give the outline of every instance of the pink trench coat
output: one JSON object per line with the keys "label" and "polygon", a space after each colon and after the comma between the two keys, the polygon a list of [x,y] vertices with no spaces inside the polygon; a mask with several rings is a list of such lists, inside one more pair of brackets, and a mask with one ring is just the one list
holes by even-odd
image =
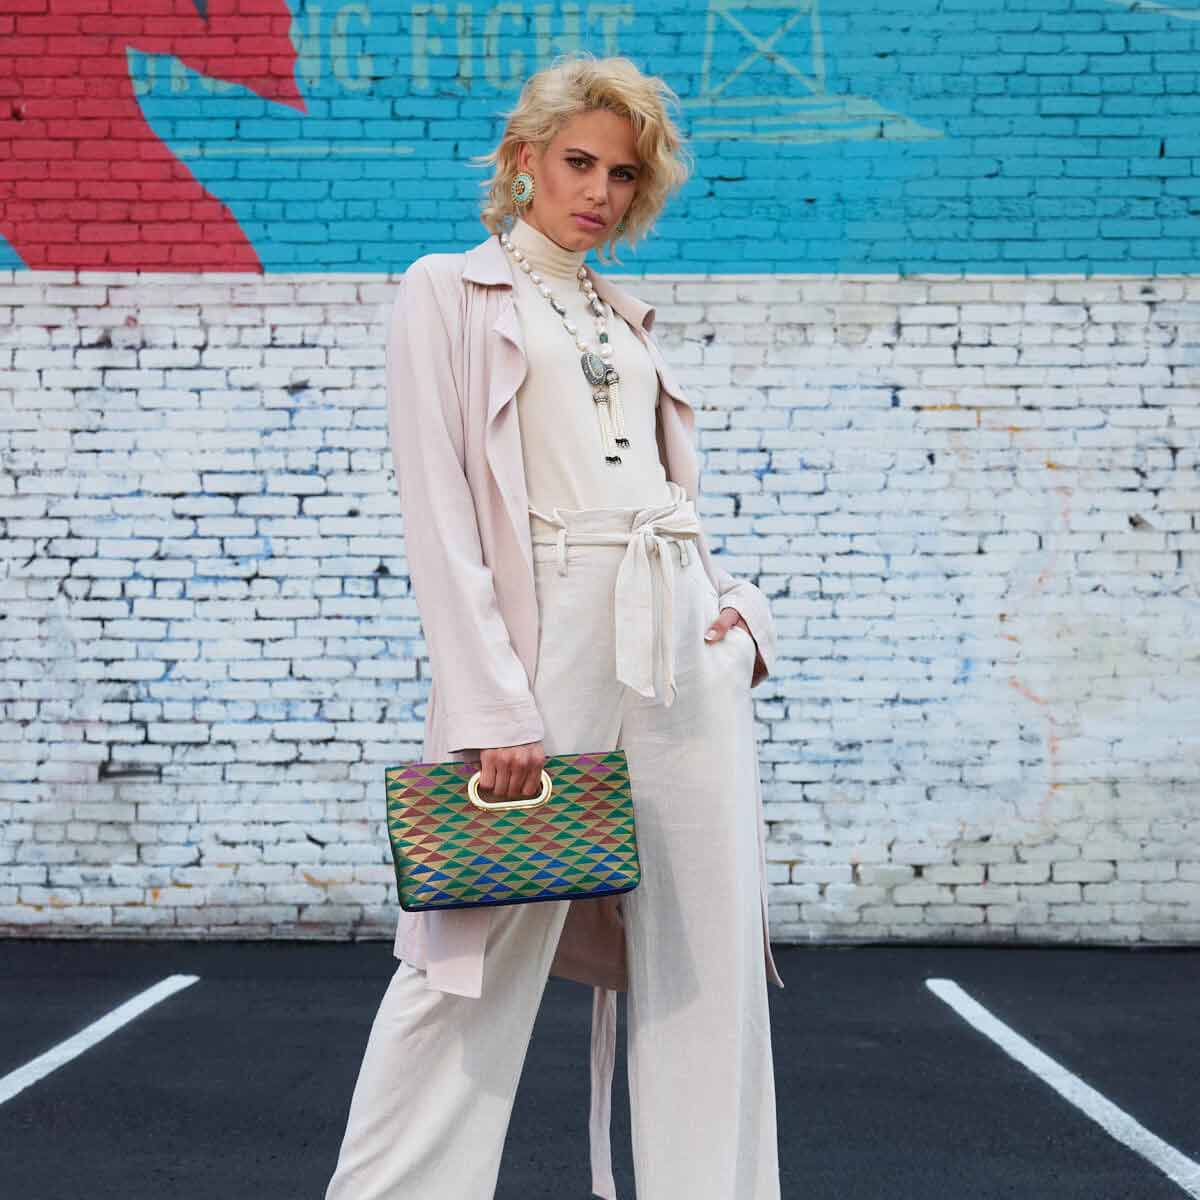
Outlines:
{"label": "pink trench coat", "polygon": [[[523,460],[515,398],[528,367],[513,298],[513,268],[496,235],[463,252],[426,254],[409,266],[400,283],[389,319],[386,366],[389,431],[401,501],[408,566],[432,667],[423,746],[423,761],[460,761],[484,748],[542,740],[544,727],[530,690],[537,663],[539,625]],[[615,996],[628,987],[619,897],[572,901],[550,973],[594,987],[591,1051],[591,1149],[594,1191],[613,1198],[608,1120],[615,1041]],[[425,970],[430,988],[480,998],[484,950],[492,909],[485,907],[399,914],[393,955]],[[596,291],[631,327],[647,348],[659,376],[657,429],[660,455],[667,475],[695,500],[700,472],[693,442],[695,414],[651,335],[655,309],[593,272]],[[766,668],[755,685],[775,667],[776,634],[766,595],[750,581],[733,578],[711,555],[702,534],[698,548],[722,607],[734,607],[746,621]],[[782,988],[769,943],[762,800],[756,774],[764,967],[769,981]]]}

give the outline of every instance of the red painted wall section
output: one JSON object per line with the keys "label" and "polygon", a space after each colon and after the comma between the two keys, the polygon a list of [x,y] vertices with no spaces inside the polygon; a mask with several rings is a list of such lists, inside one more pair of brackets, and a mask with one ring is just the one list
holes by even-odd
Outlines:
{"label": "red painted wall section", "polygon": [[189,0],[0,0],[0,231],[29,270],[262,271],[260,258],[228,207],[209,193],[145,122],[128,71],[127,50],[174,55],[199,74],[246,87],[268,101],[308,111],[295,81],[296,53],[289,36],[293,16],[285,0],[209,0],[204,14]]}

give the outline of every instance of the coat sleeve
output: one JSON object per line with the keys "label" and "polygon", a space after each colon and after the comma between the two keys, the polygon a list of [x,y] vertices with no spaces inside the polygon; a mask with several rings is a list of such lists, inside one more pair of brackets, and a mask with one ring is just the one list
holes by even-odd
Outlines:
{"label": "coat sleeve", "polygon": [[[749,629],[765,666],[765,671],[756,675],[752,687],[774,672],[777,653],[777,633],[768,598],[754,582],[732,575],[722,564],[720,555],[712,555],[702,522],[699,544],[702,558],[716,584],[719,608],[731,607],[738,611]],[[699,491],[700,468],[699,456],[693,440],[686,442],[683,449],[689,460],[687,471],[695,479]],[[661,423],[658,419],[656,426],[660,458],[670,475],[670,467]],[[661,360],[662,354],[653,335],[647,331],[648,340]]]}
{"label": "coat sleeve", "polygon": [[513,647],[497,601],[491,570],[484,559],[472,492],[464,469],[464,429],[461,400],[453,366],[455,352],[447,316],[428,266],[418,258],[403,275],[389,318],[386,357],[386,380],[389,438],[397,476],[410,578],[426,640],[448,751],[506,746],[542,740],[544,730],[526,672]]}
{"label": "coat sleeve", "polygon": [[718,582],[718,608],[730,607],[736,609],[745,621],[757,646],[766,669],[765,674],[755,680],[755,684],[774,673],[777,650],[777,634],[767,595],[754,582],[734,576],[721,565],[719,556],[709,556]]}

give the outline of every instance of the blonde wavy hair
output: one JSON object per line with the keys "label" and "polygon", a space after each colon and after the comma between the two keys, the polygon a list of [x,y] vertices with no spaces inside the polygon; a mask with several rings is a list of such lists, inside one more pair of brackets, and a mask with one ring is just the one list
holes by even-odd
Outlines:
{"label": "blonde wavy hair", "polygon": [[[479,219],[492,234],[505,230],[520,211],[511,196],[512,180],[518,171],[517,150],[525,142],[543,151],[558,133],[575,115],[602,108],[630,120],[642,170],[632,203],[624,216],[625,229],[621,235],[613,234],[595,249],[600,262],[621,261],[614,251],[619,239],[633,246],[650,231],[670,196],[685,184],[695,164],[667,107],[679,108],[679,96],[659,77],[646,75],[626,57],[597,58],[586,50],[576,50],[557,56],[550,65],[525,79],[515,107],[501,114],[508,119],[500,143],[489,153],[471,157],[474,165],[496,164],[493,176],[481,184],[485,193]],[[605,249],[612,251],[612,259],[605,257]]]}

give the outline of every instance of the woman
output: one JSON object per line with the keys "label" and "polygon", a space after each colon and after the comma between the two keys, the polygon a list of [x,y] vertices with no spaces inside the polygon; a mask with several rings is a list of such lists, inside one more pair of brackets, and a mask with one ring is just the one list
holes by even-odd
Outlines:
{"label": "woman", "polygon": [[[776,635],[765,595],[750,582],[732,578],[710,555],[695,509],[694,415],[650,335],[655,309],[585,268],[586,251],[642,234],[686,175],[679,136],[663,105],[671,90],[621,57],[597,60],[580,51],[527,79],[499,146],[480,161],[496,163],[481,218],[493,236],[462,254],[425,254],[406,271],[390,320],[387,363],[389,416],[410,572],[433,668],[423,760],[477,760],[483,789],[497,799],[536,795],[545,755],[624,747],[629,764],[642,869],[640,886],[619,897],[400,914],[394,952],[400,960],[370,1032],[328,1200],[491,1200],[527,1045],[548,973],[594,986],[590,1131],[593,1194],[615,1200],[608,1137],[617,990],[626,990],[633,1150],[638,1200],[779,1200],[775,1107],[766,981],[781,985],[767,938],[761,800],[751,690],[772,668]],[[599,376],[580,370],[587,349],[604,364]]]}

